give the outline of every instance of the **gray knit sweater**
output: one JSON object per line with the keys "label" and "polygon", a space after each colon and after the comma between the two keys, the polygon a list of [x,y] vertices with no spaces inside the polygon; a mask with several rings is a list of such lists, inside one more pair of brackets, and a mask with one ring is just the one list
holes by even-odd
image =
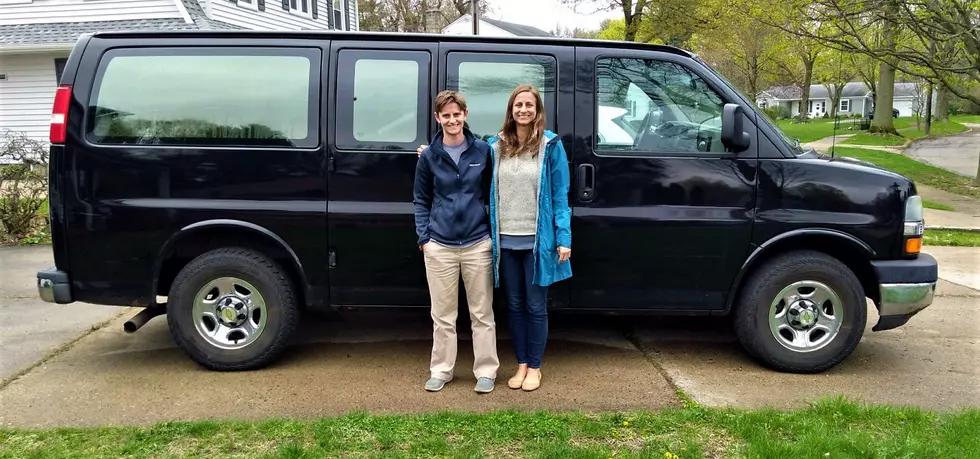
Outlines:
{"label": "gray knit sweater", "polygon": [[540,158],[524,155],[513,158],[501,158],[498,173],[498,184],[500,231],[501,235],[524,236],[534,236],[536,229],[538,188],[540,176]]}

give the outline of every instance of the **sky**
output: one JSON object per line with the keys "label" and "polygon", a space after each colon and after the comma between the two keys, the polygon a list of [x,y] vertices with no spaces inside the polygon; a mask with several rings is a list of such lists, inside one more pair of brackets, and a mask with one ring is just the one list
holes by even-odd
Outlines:
{"label": "sky", "polygon": [[609,18],[622,18],[622,13],[620,9],[614,9],[610,11],[601,11],[590,15],[598,8],[594,5],[606,6],[606,0],[589,1],[585,0],[577,9],[578,13],[574,12],[572,7],[563,5],[561,0],[488,0],[492,11],[488,17],[509,22],[534,26],[546,31],[553,31],[557,25],[571,29],[577,27],[589,29],[598,29],[602,20]]}

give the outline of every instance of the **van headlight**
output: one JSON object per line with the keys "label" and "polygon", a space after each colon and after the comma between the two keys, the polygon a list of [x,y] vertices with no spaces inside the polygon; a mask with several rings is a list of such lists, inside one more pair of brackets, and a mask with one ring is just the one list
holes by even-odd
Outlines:
{"label": "van headlight", "polygon": [[922,199],[917,195],[909,197],[906,201],[904,216],[904,224],[903,235],[905,250],[905,254],[918,254],[921,250],[924,231],[924,223]]}

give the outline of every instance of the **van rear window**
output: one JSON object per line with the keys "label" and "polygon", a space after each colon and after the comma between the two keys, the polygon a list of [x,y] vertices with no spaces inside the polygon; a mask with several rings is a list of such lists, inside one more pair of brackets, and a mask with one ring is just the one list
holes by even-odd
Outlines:
{"label": "van rear window", "polygon": [[100,63],[88,112],[86,132],[90,142],[102,144],[174,145],[280,147],[284,146],[313,147],[318,144],[318,113],[317,109],[319,64],[318,51],[305,49],[170,48],[166,49],[118,49],[108,52]]}

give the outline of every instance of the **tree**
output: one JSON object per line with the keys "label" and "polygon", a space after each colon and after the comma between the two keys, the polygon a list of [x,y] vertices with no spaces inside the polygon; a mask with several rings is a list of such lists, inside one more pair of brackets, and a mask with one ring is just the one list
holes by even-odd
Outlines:
{"label": "tree", "polygon": [[[462,15],[471,13],[471,0],[358,0],[360,29],[366,31],[399,32],[437,32]],[[478,0],[479,14],[485,14],[492,11],[487,0]]]}
{"label": "tree", "polygon": [[583,8],[591,10],[592,14],[601,11],[610,11],[618,9],[622,11],[624,28],[623,40],[628,41],[636,41],[637,32],[643,20],[644,14],[648,5],[648,0],[560,0],[563,4],[574,7],[573,9]]}

